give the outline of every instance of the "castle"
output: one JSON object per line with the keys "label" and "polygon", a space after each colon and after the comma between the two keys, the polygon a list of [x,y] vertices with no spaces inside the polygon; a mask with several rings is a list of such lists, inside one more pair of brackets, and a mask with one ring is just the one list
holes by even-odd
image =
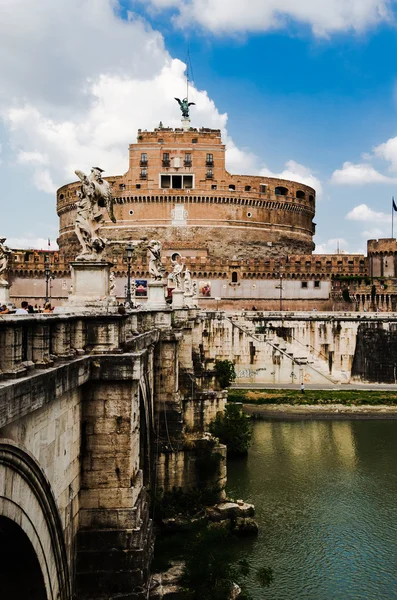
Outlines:
{"label": "castle", "polygon": [[[129,145],[129,164],[126,174],[105,177],[112,185],[114,204],[115,224],[106,215],[103,233],[110,243],[108,258],[114,265],[116,295],[121,302],[124,298],[127,273],[125,247],[132,239],[136,245],[131,275],[142,288],[142,302],[145,297],[145,283],[148,279],[147,241],[151,239],[162,240],[165,271],[171,271],[170,258],[176,252],[180,254],[197,282],[200,305],[205,308],[218,307],[238,309],[254,306],[259,309],[310,310],[395,309],[397,300],[395,283],[397,243],[393,239],[368,241],[368,255],[346,254],[314,255],[315,213],[315,190],[301,183],[275,178],[230,174],[225,167],[225,146],[222,142],[220,130],[191,128],[189,119],[183,119],[181,128],[173,129],[160,126],[153,131],[138,130],[137,143]],[[76,194],[81,182],[63,185],[57,192],[57,211],[59,218],[59,252],[15,251],[10,261],[11,299],[17,303],[24,299],[39,305],[45,298],[45,265],[49,262],[53,278],[50,282],[51,298],[56,305],[67,299],[70,286],[70,263],[78,254],[78,242],[74,230],[76,214]]]}

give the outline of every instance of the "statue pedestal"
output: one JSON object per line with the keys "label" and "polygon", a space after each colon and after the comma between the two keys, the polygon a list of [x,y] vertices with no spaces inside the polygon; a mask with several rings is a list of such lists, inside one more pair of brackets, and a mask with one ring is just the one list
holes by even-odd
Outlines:
{"label": "statue pedestal", "polygon": [[76,261],[71,263],[72,287],[73,291],[68,300],[67,308],[86,309],[107,309],[117,306],[117,302],[115,297],[110,295],[110,268],[114,265],[106,261]]}
{"label": "statue pedestal", "polygon": [[172,308],[175,309],[183,309],[185,305],[185,299],[183,290],[174,289],[172,292]]}
{"label": "statue pedestal", "polygon": [[195,307],[194,298],[193,294],[185,294],[184,298],[185,300],[185,305],[190,308],[194,308]]}
{"label": "statue pedestal", "polygon": [[182,127],[185,131],[189,130],[191,126],[191,122],[189,118],[182,118],[181,124],[182,122]]}
{"label": "statue pedestal", "polygon": [[168,309],[169,307],[165,299],[165,285],[163,281],[148,281],[148,299],[146,303],[145,308],[149,310],[161,310]]}
{"label": "statue pedestal", "polygon": [[1,283],[0,281],[0,304],[1,306],[5,304],[7,305],[10,304],[9,291],[9,287],[10,287],[8,283]]}

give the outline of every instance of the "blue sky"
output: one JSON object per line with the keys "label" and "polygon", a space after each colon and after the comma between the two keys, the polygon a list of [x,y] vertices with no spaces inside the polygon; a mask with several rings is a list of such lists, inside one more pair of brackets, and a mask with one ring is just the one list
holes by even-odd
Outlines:
{"label": "blue sky", "polygon": [[296,8],[287,0],[251,0],[247,12],[244,0],[228,0],[226,14],[224,0],[123,0],[117,8],[112,0],[17,0],[0,0],[0,33],[9,50],[0,60],[0,123],[2,203],[11,207],[3,219],[2,234],[18,245],[39,245],[49,236],[55,239],[58,225],[55,209],[55,188],[73,179],[74,168],[88,168],[95,162],[103,166],[108,174],[125,172],[128,142],[134,141],[137,127],[150,128],[160,120],[174,126],[179,116],[172,97],[183,92],[183,65],[189,44],[194,78],[192,93],[197,104],[192,115],[193,125],[222,127],[230,147],[229,162],[232,172],[286,174],[315,185],[320,191],[317,204],[317,251],[334,251],[338,240],[345,251],[365,251],[367,237],[390,237],[390,197],[397,194],[397,39],[393,0],[303,0]]}

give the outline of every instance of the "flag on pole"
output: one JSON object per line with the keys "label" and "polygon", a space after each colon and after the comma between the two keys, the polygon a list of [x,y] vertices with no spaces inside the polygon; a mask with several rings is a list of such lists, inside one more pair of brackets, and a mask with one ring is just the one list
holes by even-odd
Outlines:
{"label": "flag on pole", "polygon": [[395,212],[396,210],[397,212],[397,206],[395,202],[394,197],[392,199],[392,206]]}

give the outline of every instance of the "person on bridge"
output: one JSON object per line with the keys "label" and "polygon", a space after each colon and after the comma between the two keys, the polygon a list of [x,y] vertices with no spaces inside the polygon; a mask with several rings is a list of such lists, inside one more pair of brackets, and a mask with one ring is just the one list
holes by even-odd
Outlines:
{"label": "person on bridge", "polygon": [[15,312],[16,315],[22,314],[20,315],[28,314],[28,302],[26,301],[22,301],[21,306],[21,308],[18,308]]}
{"label": "person on bridge", "polygon": [[300,386],[301,393],[304,394],[305,392],[305,386],[303,382],[302,382]]}

